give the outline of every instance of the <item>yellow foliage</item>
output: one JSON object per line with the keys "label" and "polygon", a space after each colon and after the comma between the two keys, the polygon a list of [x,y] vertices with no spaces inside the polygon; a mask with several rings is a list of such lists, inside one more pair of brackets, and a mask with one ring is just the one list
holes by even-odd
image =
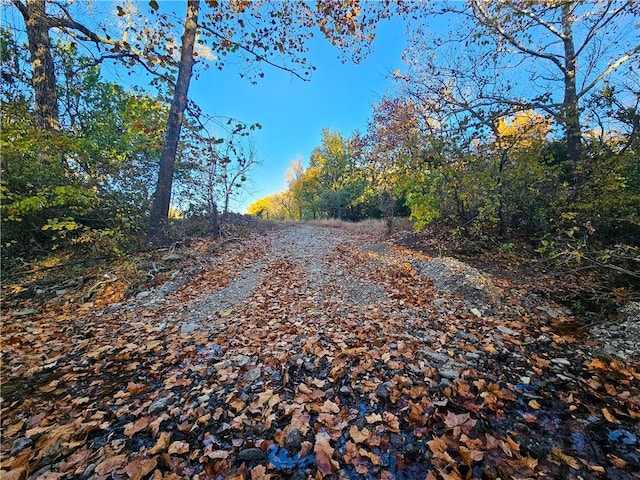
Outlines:
{"label": "yellow foliage", "polygon": [[550,119],[539,113],[531,109],[517,112],[513,115],[501,117],[498,123],[497,129],[500,140],[509,142],[515,145],[523,147],[528,147],[537,142],[544,141],[545,137],[551,132],[551,123]]}

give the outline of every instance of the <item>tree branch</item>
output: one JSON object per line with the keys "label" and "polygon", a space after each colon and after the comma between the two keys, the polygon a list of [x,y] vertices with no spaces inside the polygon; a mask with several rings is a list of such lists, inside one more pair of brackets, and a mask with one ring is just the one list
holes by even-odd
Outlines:
{"label": "tree branch", "polygon": [[640,52],[640,44],[611,64],[597,77],[588,85],[581,90],[578,94],[578,98],[582,97],[582,96],[588,92],[596,85],[610,74],[620,66],[631,58],[636,54]]}
{"label": "tree branch", "polygon": [[28,12],[28,10],[25,4],[24,4],[18,0],[12,0],[12,2],[20,12],[26,21],[29,17]]}
{"label": "tree branch", "polygon": [[220,39],[226,40],[238,48],[248,53],[253,56],[255,60],[264,62],[269,65],[283,71],[285,71],[304,81],[308,81],[309,79],[304,77],[297,72],[293,69],[273,62],[269,60],[264,56],[257,53],[247,46],[234,41],[223,35],[204,25],[200,25],[201,29]]}
{"label": "tree branch", "polygon": [[510,44],[521,52],[538,58],[542,58],[550,61],[556,65],[563,73],[566,73],[566,68],[556,56],[549,54],[536,51],[526,47],[519,42],[516,38],[501,28],[498,23],[491,20],[490,18],[479,4],[477,0],[473,0],[472,5],[481,17],[477,19],[482,21],[484,25],[492,29]]}
{"label": "tree branch", "polygon": [[530,18],[541,26],[542,26],[561,39],[565,38],[562,32],[558,30],[550,23],[545,21],[541,18],[529,10],[519,8],[516,6],[515,8],[517,12],[521,13],[521,14]]}
{"label": "tree branch", "polygon": [[590,43],[592,39],[596,34],[599,31],[609,23],[622,12],[623,12],[627,4],[623,4],[620,8],[615,11],[601,24],[599,24],[601,20],[605,17],[611,6],[612,2],[613,1],[609,0],[605,8],[599,18],[596,20],[586,36],[582,44],[576,51],[576,56],[579,56],[586,46]]}

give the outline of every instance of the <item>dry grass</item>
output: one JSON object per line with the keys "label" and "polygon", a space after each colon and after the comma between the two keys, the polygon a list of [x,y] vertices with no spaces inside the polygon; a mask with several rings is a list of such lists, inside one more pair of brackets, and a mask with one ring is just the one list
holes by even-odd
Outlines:
{"label": "dry grass", "polygon": [[[324,219],[320,220],[311,220],[304,222],[307,224],[330,228],[338,228],[356,232],[371,233],[383,236],[387,234],[387,224],[385,219],[368,219],[358,222],[351,222],[335,219]],[[393,229],[394,231],[403,230],[412,230],[412,224],[405,218],[394,218]]]}

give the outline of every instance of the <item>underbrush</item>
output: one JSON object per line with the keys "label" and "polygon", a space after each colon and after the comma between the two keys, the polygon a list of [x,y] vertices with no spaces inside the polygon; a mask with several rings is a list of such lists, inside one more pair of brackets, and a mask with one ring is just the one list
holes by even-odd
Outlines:
{"label": "underbrush", "polygon": [[44,304],[57,305],[72,304],[101,306],[120,301],[164,283],[182,271],[208,257],[214,256],[230,242],[255,234],[259,234],[278,227],[277,223],[236,214],[230,214],[220,218],[220,235],[213,235],[210,220],[204,217],[192,217],[174,220],[170,233],[171,243],[161,248],[153,248],[140,239],[132,240],[131,244],[140,246],[125,252],[115,251],[110,244],[73,246],[69,246],[49,252],[27,256],[4,258],[2,272],[2,296],[4,309],[15,308],[23,310],[38,309]]}
{"label": "underbrush", "polygon": [[505,241],[490,237],[472,238],[461,233],[461,229],[455,229],[445,225],[433,225],[423,232],[398,232],[392,237],[396,243],[432,256],[452,256],[495,276],[509,281],[513,286],[550,299],[571,309],[587,325],[601,323],[615,318],[617,310],[628,301],[640,301],[640,248],[635,245],[607,242],[583,236],[573,236],[562,233],[556,235],[518,236]]}

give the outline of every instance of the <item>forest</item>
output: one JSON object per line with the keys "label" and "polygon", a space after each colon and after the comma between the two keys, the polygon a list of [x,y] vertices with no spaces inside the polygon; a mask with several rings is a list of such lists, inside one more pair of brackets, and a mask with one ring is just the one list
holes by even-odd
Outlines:
{"label": "forest", "polygon": [[[314,10],[303,2],[289,8],[276,2],[259,7],[249,2],[191,2],[184,19],[150,1],[144,18],[133,5],[114,7],[115,22],[96,22],[82,5],[43,1],[13,2],[2,8],[17,10],[13,26],[5,22],[1,30],[2,106],[2,241],[5,266],[26,255],[45,255],[53,249],[127,252],[154,241],[159,244],[170,240],[168,217],[214,217],[229,210],[229,199],[241,188],[257,160],[252,139],[262,125],[208,114],[188,98],[189,82],[198,69],[213,67],[223,70],[228,57],[236,56],[250,64],[247,81],[259,81],[262,68],[286,69],[303,78],[314,68],[301,53],[316,29],[353,61],[363,57],[375,33],[375,25],[391,15],[405,18],[413,26],[403,68],[392,73],[398,87],[373,106],[366,131],[349,134],[327,130],[312,157],[292,163],[287,179],[288,190],[251,204],[249,213],[275,219],[338,218],[355,221],[371,217],[409,216],[417,230],[446,225],[453,239],[494,240],[507,245],[515,238],[528,237],[538,248],[609,263],[623,269],[636,270],[640,196],[638,153],[638,7],[633,2],[609,1],[541,4],[513,1],[494,6],[477,1],[459,5],[392,2],[378,5],[355,2],[319,2]],[[150,74],[149,87],[128,88],[103,78],[101,67],[108,62],[129,74],[140,71]],[[443,37],[428,34],[428,24],[455,16],[457,28]]]}

